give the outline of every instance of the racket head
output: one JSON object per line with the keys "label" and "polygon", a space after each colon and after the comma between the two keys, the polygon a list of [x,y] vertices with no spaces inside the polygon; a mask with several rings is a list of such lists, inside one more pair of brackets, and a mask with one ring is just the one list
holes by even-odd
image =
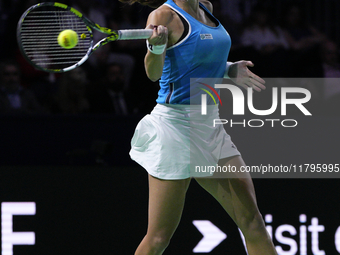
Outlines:
{"label": "racket head", "polygon": [[[17,30],[17,39],[20,51],[29,63],[33,65],[37,69],[48,72],[57,73],[65,72],[73,69],[85,62],[91,53],[93,45],[93,34],[90,26],[84,21],[85,17],[79,12],[73,8],[63,4],[51,2],[47,2],[34,5],[27,10],[21,17],[18,23]],[[78,35],[78,43],[74,48],[68,49],[61,47],[58,43],[58,37],[61,32],[67,29],[74,30]]]}

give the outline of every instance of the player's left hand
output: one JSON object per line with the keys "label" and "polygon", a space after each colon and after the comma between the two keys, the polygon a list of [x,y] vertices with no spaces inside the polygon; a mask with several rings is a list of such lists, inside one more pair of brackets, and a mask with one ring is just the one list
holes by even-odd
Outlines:
{"label": "player's left hand", "polygon": [[255,65],[250,61],[246,61],[242,60],[234,63],[231,65],[228,73],[231,80],[237,85],[242,87],[246,89],[249,87],[254,89],[254,90],[259,92],[267,88],[264,86],[265,82],[263,79],[256,75],[248,69],[248,67],[252,67]]}

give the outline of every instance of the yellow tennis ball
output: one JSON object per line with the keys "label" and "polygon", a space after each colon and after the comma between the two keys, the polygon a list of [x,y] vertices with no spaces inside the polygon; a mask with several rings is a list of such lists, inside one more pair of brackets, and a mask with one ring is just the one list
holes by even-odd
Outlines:
{"label": "yellow tennis ball", "polygon": [[77,45],[78,41],[78,35],[75,31],[68,29],[69,30],[64,30],[59,34],[58,39],[58,44],[62,47],[68,49],[74,48]]}

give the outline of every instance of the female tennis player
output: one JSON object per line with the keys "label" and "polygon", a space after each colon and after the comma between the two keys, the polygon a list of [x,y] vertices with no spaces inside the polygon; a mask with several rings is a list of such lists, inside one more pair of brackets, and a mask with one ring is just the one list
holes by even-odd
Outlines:
{"label": "female tennis player", "polygon": [[231,43],[229,35],[220,23],[212,14],[212,5],[209,1],[188,0],[121,0],[121,2],[146,4],[156,9],[149,15],[146,28],[153,29],[153,35],[147,41],[148,50],[145,59],[146,74],[153,81],[159,80],[160,88],[156,106],[153,111],[139,122],[131,142],[130,157],[145,168],[149,175],[149,213],[147,234],[136,250],[135,255],[158,255],[164,252],[180,221],[186,194],[190,181],[192,177],[220,203],[244,234],[249,255],[269,255],[277,254],[269,235],[266,230],[263,219],[258,209],[253,185],[250,175],[236,176],[229,178],[210,178],[206,176],[193,174],[192,167],[198,164],[228,166],[239,168],[245,164],[240,154],[221,125],[214,127],[210,124],[211,119],[219,118],[217,105],[208,106],[207,118],[202,118],[200,105],[190,105],[194,96],[202,96],[190,90],[190,78],[221,78],[230,76],[236,84],[245,88],[250,87],[257,91],[265,90],[264,81],[247,68],[254,65],[249,61],[240,61],[232,64],[227,61]]}

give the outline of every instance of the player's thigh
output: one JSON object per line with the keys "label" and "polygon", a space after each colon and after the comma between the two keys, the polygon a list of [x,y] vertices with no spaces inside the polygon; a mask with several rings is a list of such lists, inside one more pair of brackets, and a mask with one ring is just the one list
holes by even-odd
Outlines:
{"label": "player's thigh", "polygon": [[190,183],[190,179],[180,180],[161,180],[150,175],[149,176],[149,215],[148,234],[162,237],[166,238],[170,238],[172,236],[178,225],[181,217],[184,205],[185,200],[186,192]]}
{"label": "player's thigh", "polygon": [[[218,178],[198,178],[196,179],[199,184],[213,196],[214,196],[223,207],[233,219],[237,223],[245,219],[249,219],[253,217],[258,214],[258,210],[255,193],[254,186],[251,177],[249,173],[243,173],[238,172],[225,175],[229,178],[223,178],[223,176],[219,176]],[[236,156],[229,158],[223,159],[219,161],[219,165],[224,166],[235,166],[237,170],[242,166],[246,166],[241,156]]]}

